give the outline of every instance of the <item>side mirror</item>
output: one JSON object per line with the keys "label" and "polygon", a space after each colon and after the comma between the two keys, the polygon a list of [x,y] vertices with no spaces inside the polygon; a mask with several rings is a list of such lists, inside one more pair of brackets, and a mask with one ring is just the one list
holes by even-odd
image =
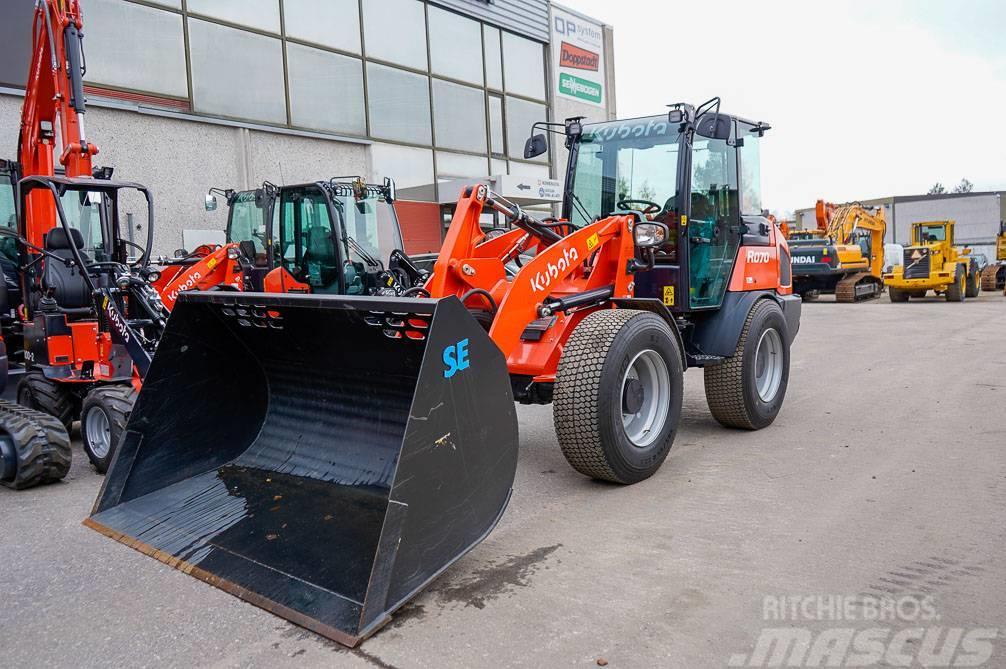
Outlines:
{"label": "side mirror", "polygon": [[208,193],[205,197],[204,204],[205,210],[209,212],[215,211],[218,206],[217,196]]}
{"label": "side mirror", "polygon": [[699,121],[696,130],[699,135],[706,138],[717,140],[729,140],[731,133],[731,128],[732,124],[729,116],[709,112],[703,115]]}
{"label": "side mirror", "polygon": [[548,142],[545,134],[536,134],[529,138],[526,142],[523,155],[524,159],[531,159],[542,155],[548,151]]}
{"label": "side mirror", "polygon": [[635,245],[640,248],[651,248],[658,247],[664,244],[670,235],[669,227],[665,223],[648,221],[646,222],[639,222],[635,224],[633,231]]}
{"label": "side mirror", "polygon": [[396,185],[393,179],[389,177],[384,177],[384,189],[386,194],[385,198],[389,204],[393,204],[397,199],[397,194]]}

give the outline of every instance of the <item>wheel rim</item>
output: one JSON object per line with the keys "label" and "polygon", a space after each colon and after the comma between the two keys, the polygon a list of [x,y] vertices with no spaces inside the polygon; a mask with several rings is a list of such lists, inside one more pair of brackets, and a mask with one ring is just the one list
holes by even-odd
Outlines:
{"label": "wheel rim", "polygon": [[771,328],[763,332],[759,340],[755,356],[755,385],[760,399],[764,402],[772,401],[776,396],[781,385],[784,366],[784,360],[782,338],[777,330]]}
{"label": "wheel rim", "polygon": [[96,408],[92,408],[87,414],[84,421],[86,438],[90,449],[95,457],[99,459],[104,459],[110,453],[111,445],[110,424],[105,412]]}
{"label": "wheel rim", "polygon": [[635,447],[644,448],[653,443],[661,432],[667,419],[670,403],[670,375],[664,360],[655,350],[647,349],[639,353],[632,359],[622,380],[621,389],[622,418],[625,435]]}

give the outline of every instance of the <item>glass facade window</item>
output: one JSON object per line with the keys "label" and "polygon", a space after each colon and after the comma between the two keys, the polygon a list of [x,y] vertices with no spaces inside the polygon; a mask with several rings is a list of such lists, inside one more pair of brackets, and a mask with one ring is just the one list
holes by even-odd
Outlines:
{"label": "glass facade window", "polygon": [[294,125],[308,128],[359,135],[366,135],[366,126],[362,62],[358,59],[288,42],[287,51],[291,120]]}
{"label": "glass facade window", "polygon": [[[89,0],[86,10],[88,23],[85,42],[88,68],[87,81],[104,85],[177,97],[188,97],[182,15],[117,0]],[[130,26],[124,31],[121,26]]]}
{"label": "glass facade window", "polygon": [[501,97],[490,95],[488,99],[489,107],[489,123],[490,125],[491,153],[495,155],[503,155],[506,153],[504,143],[503,101]]}
{"label": "glass facade window", "polygon": [[[507,141],[508,153],[510,157],[519,159],[523,158],[523,152],[526,141],[530,137],[533,124],[539,122],[547,120],[547,113],[545,105],[510,97],[506,97],[506,104]],[[547,153],[537,160],[547,161]]]}
{"label": "glass facade window", "polygon": [[432,144],[432,134],[430,114],[429,83],[428,77],[373,63],[367,63],[368,94],[371,132],[373,136],[389,140],[428,145]]}
{"label": "glass facade window", "polygon": [[503,71],[500,30],[484,24],[483,28],[484,50],[486,77],[486,85],[491,88],[503,90]]}
{"label": "glass facade window", "polygon": [[229,117],[250,119],[275,123],[287,123],[286,112],[282,48],[280,40],[199,20],[189,20],[189,29],[193,95],[193,106],[196,111]]}
{"label": "glass facade window", "polygon": [[434,127],[437,146],[457,150],[486,153],[485,95],[483,90],[435,79],[433,85]]}
{"label": "glass facade window", "polygon": [[284,24],[287,37],[301,40],[332,48],[357,54],[361,53],[361,41],[359,7],[359,0],[325,0],[321,3],[316,0],[283,0]]}
{"label": "glass facade window", "polygon": [[480,24],[473,20],[431,5],[428,9],[430,56],[431,71],[436,74],[480,85],[483,83],[483,75],[482,46]]}
{"label": "glass facade window", "polygon": [[544,48],[542,44],[516,36],[510,33],[503,33],[502,43],[503,47],[505,82],[506,92],[538,99],[545,100],[544,53]]}
{"label": "glass facade window", "polygon": [[426,71],[428,67],[424,4],[418,0],[363,0],[363,17],[366,53],[367,57],[403,65],[414,69]]}
{"label": "glass facade window", "polygon": [[438,178],[451,177],[461,177],[486,176],[489,168],[488,158],[484,157],[438,151],[436,155]]}
{"label": "glass facade window", "polygon": [[[148,2],[180,10],[182,7],[181,0],[148,0]],[[90,11],[91,3],[88,3],[88,11]],[[87,18],[90,19],[90,13]]]}
{"label": "glass facade window", "polygon": [[189,12],[200,14],[232,23],[276,33],[280,33],[280,23],[279,4],[278,0],[188,0],[187,7]]}

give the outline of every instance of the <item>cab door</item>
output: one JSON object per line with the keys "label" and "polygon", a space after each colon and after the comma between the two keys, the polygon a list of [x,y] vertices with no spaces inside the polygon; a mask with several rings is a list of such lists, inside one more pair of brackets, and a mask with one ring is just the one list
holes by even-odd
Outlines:
{"label": "cab door", "polygon": [[296,280],[308,285],[314,293],[345,294],[342,263],[338,249],[335,223],[328,198],[320,187],[312,185],[298,188],[283,189],[280,199],[282,265]]}
{"label": "cab door", "polygon": [[[720,307],[731,276],[743,229],[739,201],[737,148],[733,121],[730,119],[730,139],[714,139],[697,132],[692,140],[691,159],[690,214],[684,228],[687,233],[689,249],[689,304],[692,309]],[[722,116],[720,122],[728,122]]]}

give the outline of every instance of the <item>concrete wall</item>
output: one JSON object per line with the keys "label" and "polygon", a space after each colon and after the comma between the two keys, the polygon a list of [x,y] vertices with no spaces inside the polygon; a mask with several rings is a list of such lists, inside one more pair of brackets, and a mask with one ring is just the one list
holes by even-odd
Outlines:
{"label": "concrete wall", "polygon": [[[366,145],[287,135],[186,120],[179,120],[91,105],[86,116],[88,134],[101,150],[94,164],[114,166],[116,179],[140,182],[152,190],[155,204],[154,254],[168,254],[182,245],[182,230],[187,229],[223,229],[227,223],[224,208],[212,213],[204,211],[204,195],[210,187],[252,188],[266,179],[278,183],[293,183],[344,175],[370,175],[369,151]],[[21,97],[0,94],[0,156],[15,158]],[[123,207],[138,214],[137,222],[143,224],[142,210],[135,198],[126,198]]]}

